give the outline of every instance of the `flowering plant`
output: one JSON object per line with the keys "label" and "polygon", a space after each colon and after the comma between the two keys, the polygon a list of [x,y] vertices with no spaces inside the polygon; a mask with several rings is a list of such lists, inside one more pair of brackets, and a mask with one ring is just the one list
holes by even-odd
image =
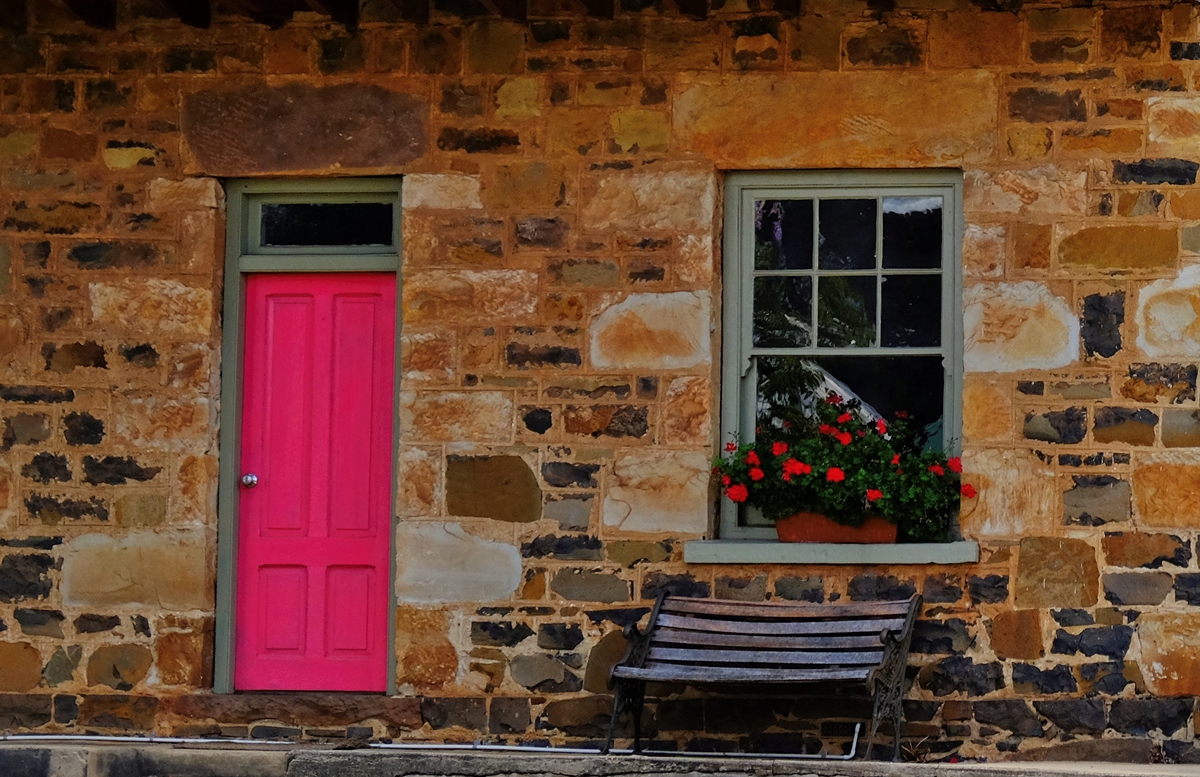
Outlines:
{"label": "flowering plant", "polygon": [[897,525],[902,539],[910,541],[945,541],[958,510],[961,495],[972,499],[976,490],[969,484],[960,482],[961,460],[933,451],[923,451],[924,435],[912,428],[903,412],[891,421],[870,417],[856,400],[848,401],[833,393],[817,404],[807,416],[792,414],[790,420],[759,428],[754,443],[727,443],[724,456],[716,458],[714,471],[721,479],[722,493],[732,501],[756,507],[771,521],[802,511],[820,513],[841,524],[858,527],[869,515],[879,515]]}

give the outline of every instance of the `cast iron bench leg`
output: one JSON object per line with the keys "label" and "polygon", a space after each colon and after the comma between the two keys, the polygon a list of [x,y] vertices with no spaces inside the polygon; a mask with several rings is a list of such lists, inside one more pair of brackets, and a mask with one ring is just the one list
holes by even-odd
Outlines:
{"label": "cast iron bench leg", "polygon": [[634,740],[633,753],[641,753],[641,719],[644,705],[645,681],[617,679],[615,683],[615,689],[612,715],[605,744],[601,750],[602,754],[608,754],[614,738],[618,721],[622,713],[630,712],[633,718],[634,731],[635,735]]}

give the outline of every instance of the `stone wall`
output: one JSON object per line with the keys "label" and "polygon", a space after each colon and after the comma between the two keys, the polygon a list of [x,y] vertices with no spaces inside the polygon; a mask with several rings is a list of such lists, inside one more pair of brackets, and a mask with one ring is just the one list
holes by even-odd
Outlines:
{"label": "stone wall", "polygon": [[[620,627],[640,619],[661,589],[692,596],[823,601],[925,596],[906,723],[913,749],[975,758],[1046,747],[1133,757],[1189,758],[1200,661],[1200,414],[1196,394],[1200,309],[1200,154],[1200,17],[1189,4],[987,10],[959,2],[881,4],[814,0],[798,17],[735,1],[692,20],[665,3],[626,2],[610,20],[539,0],[523,25],[444,3],[427,26],[401,23],[371,1],[356,32],[304,13],[277,30],[223,15],[206,31],[183,26],[138,1],[112,33],[85,27],[52,4],[31,4],[25,33],[0,36],[0,694],[0,728],[73,731],[589,741],[608,721],[603,672],[622,653]],[[710,532],[718,396],[721,172],[728,169],[960,167],[966,180],[964,464],[981,495],[964,506],[963,533],[983,544],[979,565],[881,568],[683,565],[682,542]],[[219,176],[405,175],[396,638],[398,697],[211,695],[223,196]],[[655,705],[646,724],[664,744],[796,748],[834,734],[802,703],[704,698],[690,692]],[[837,718],[860,711],[849,703],[822,708]]]}

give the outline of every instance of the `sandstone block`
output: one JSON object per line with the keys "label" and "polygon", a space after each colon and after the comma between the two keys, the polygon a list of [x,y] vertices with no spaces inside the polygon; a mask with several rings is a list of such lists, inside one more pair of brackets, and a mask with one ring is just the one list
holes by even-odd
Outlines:
{"label": "sandstone block", "polygon": [[209,400],[205,397],[190,400],[159,397],[132,397],[115,395],[112,402],[112,418],[109,439],[130,445],[176,452],[184,452],[208,449],[212,431]]}
{"label": "sandstone block", "polygon": [[711,315],[710,296],[707,291],[654,294],[630,294],[623,300],[600,311],[593,319],[590,348],[592,366],[603,369],[641,369],[670,370],[685,369],[708,363],[711,357],[711,336],[709,331]]}
{"label": "sandstone block", "polygon": [[1200,411],[1181,409],[1176,410],[1168,410],[1163,413],[1162,442],[1165,447],[1177,447],[1200,448]]}
{"label": "sandstone block", "polygon": [[399,453],[397,507],[398,514],[404,516],[426,516],[438,514],[443,495],[442,480],[440,473],[440,456],[437,451],[409,446],[404,446]]}
{"label": "sandstone block", "polygon": [[1120,606],[1152,606],[1162,604],[1168,594],[1172,591],[1174,583],[1172,576],[1162,572],[1147,572],[1143,573],[1117,573],[1105,574],[1102,579],[1105,597],[1112,604]]}
{"label": "sandstone block", "polygon": [[87,666],[87,681],[89,685],[106,685],[116,690],[129,691],[148,674],[152,661],[151,651],[140,645],[125,644],[123,645],[108,645],[97,648],[89,658]]}
{"label": "sandstone block", "polygon": [[538,274],[529,271],[503,270],[463,271],[424,271],[410,273],[405,279],[403,291],[403,307],[405,323],[433,322],[479,322],[489,325],[502,321],[526,322],[537,310]]}
{"label": "sandstone block", "polygon": [[202,533],[185,532],[170,534],[139,531],[119,539],[99,534],[84,534],[64,543],[61,591],[64,604],[75,607],[104,607],[149,606],[171,610],[211,609],[213,605],[209,569],[209,548]]}
{"label": "sandstone block", "polygon": [[968,449],[963,452],[964,481],[974,485],[979,493],[973,505],[965,505],[961,522],[964,534],[970,537],[1018,537],[1053,526],[1058,521],[1060,493],[1054,478],[1054,470],[1028,452],[1000,450],[981,450]]}
{"label": "sandstone block", "polygon": [[1040,159],[1048,155],[1053,144],[1053,132],[1049,127],[1027,124],[1011,124],[1007,127],[1005,136],[1008,155],[1013,159],[1019,161],[1028,161]]}
{"label": "sandstone block", "polygon": [[670,126],[669,117],[665,112],[643,109],[630,109],[614,112],[610,118],[610,126],[615,144],[623,151],[661,152],[668,150],[670,139]]}
{"label": "sandstone block", "polygon": [[1006,230],[1005,226],[993,226],[985,227],[975,224],[968,224],[964,230],[962,254],[964,273],[967,277],[975,277],[988,278],[1001,276],[1003,272],[1005,248]]}
{"label": "sandstone block", "polygon": [[521,456],[450,456],[447,461],[446,478],[446,507],[448,515],[481,517],[510,522],[532,522],[542,517],[542,491],[533,472]]}
{"label": "sandstone block", "polygon": [[704,453],[688,451],[631,451],[618,454],[602,505],[603,522],[607,526],[627,531],[702,535],[708,528],[708,489],[709,463]]}
{"label": "sandstone block", "polygon": [[188,178],[176,180],[160,178],[152,180],[148,187],[147,209],[151,211],[163,211],[172,212],[220,208],[224,202],[224,193],[216,178]]}
{"label": "sandstone block", "polygon": [[1146,613],[1138,619],[1138,634],[1142,649],[1137,662],[1149,692],[1159,696],[1185,696],[1200,693],[1200,615],[1188,613]]}
{"label": "sandstone block", "polygon": [[1136,317],[1138,347],[1148,355],[1156,357],[1171,356],[1195,358],[1200,355],[1200,273],[1200,266],[1188,266],[1173,280],[1160,279],[1139,290]]}
{"label": "sandstone block", "polygon": [[1107,564],[1114,566],[1134,568],[1138,567],[1155,568],[1161,567],[1165,563],[1180,567],[1186,567],[1191,557],[1190,545],[1178,536],[1163,534],[1123,533],[1105,534],[1102,544]]}
{"label": "sandstone block", "polygon": [[1141,525],[1148,526],[1176,528],[1200,528],[1200,464],[1184,460],[1165,460],[1145,463],[1135,468],[1133,474],[1133,491],[1138,520]]}
{"label": "sandstone block", "polygon": [[1058,263],[1065,268],[1089,269],[1105,271],[1120,270],[1168,270],[1174,268],[1178,251],[1178,234],[1174,227],[1124,225],[1113,227],[1086,227],[1071,234],[1059,241]]}
{"label": "sandstone block", "polygon": [[1050,369],[1069,365],[1078,358],[1080,347],[1080,323],[1067,302],[1056,296],[1045,286],[1033,282],[982,284],[964,290],[964,367],[969,372],[1012,372],[1027,369]]}
{"label": "sandstone block", "polygon": [[1132,515],[1130,486],[1128,482],[1109,475],[1075,475],[1073,479],[1073,486],[1063,493],[1063,523],[1069,525],[1099,526],[1107,523],[1129,521]]}
{"label": "sandstone block", "polygon": [[707,447],[711,431],[713,388],[708,378],[692,377],[673,379],[667,389],[663,420],[663,443],[670,445],[682,445],[702,448]]}
{"label": "sandstone block", "polygon": [[632,232],[643,230],[676,230],[682,232],[708,232],[713,229],[716,197],[716,178],[710,171],[677,170],[661,172],[609,172],[585,181],[585,202],[583,210],[583,224],[590,229],[601,230],[614,229]]}
{"label": "sandstone block", "polygon": [[[903,73],[871,71],[802,73],[725,78],[700,74],[674,99],[674,124],[681,149],[699,152],[721,167],[736,167],[752,156],[761,164],[776,167],[850,167],[959,164],[988,160],[995,145],[997,91],[995,74],[981,70],[953,72]],[[772,109],[780,104],[824,106],[821,111],[783,112]]]}
{"label": "sandstone block", "polygon": [[212,648],[211,635],[199,621],[197,629],[183,632],[175,631],[159,632],[155,644],[155,664],[158,681],[165,685],[185,686],[191,688],[202,688],[211,683],[208,670],[212,659]]}
{"label": "sandstone block", "polygon": [[425,119],[427,108],[422,99],[375,85],[349,83],[320,87],[296,83],[275,86],[259,83],[234,88],[199,91],[184,95],[181,129],[196,168],[212,175],[232,176],[259,173],[305,170],[397,168],[423,155],[427,146]]}
{"label": "sandstone block", "polygon": [[401,335],[401,359],[403,380],[418,383],[446,383],[454,378],[455,353],[455,339],[453,333],[442,331],[408,331]]}
{"label": "sandstone block", "polygon": [[972,10],[933,15],[930,19],[929,38],[930,60],[933,67],[981,67],[995,65],[1015,65],[1019,63],[1020,47],[1020,30],[1018,18],[1013,14],[981,12]]}
{"label": "sandstone block", "polygon": [[449,627],[445,611],[407,606],[397,608],[396,625],[397,682],[401,684],[409,683],[420,690],[437,687],[454,680],[458,669],[458,655],[447,636]]}
{"label": "sandstone block", "polygon": [[997,614],[988,625],[992,649],[999,658],[1031,660],[1041,658],[1045,652],[1040,613],[1036,610],[1018,610],[1014,611],[1003,611]]}
{"label": "sandstone block", "polygon": [[214,319],[212,293],[209,289],[190,287],[173,280],[162,279],[130,280],[109,283],[93,283],[88,285],[93,323],[144,336],[150,333],[168,337],[191,337],[207,339]]}
{"label": "sandstone block", "polygon": [[999,441],[1008,439],[1012,432],[1012,400],[1008,391],[996,384],[969,379],[964,382],[963,393],[963,440],[968,444],[989,441]]}
{"label": "sandstone block", "polygon": [[11,693],[25,693],[37,686],[42,678],[42,661],[39,651],[31,644],[23,642],[0,642],[0,692]]}
{"label": "sandstone block", "polygon": [[477,209],[483,207],[480,197],[480,181],[478,176],[446,173],[448,174],[414,174],[403,177],[402,203],[405,209],[427,208],[432,209]]}
{"label": "sandstone block", "polygon": [[402,434],[416,440],[451,442],[478,441],[503,441],[512,438],[514,423],[514,407],[511,395],[504,392],[488,391],[402,393],[400,413]]}
{"label": "sandstone block", "polygon": [[538,99],[540,88],[540,84],[537,78],[522,77],[524,78],[510,78],[501,83],[495,91],[496,115],[497,119],[515,119],[519,120],[532,118],[541,115]]}
{"label": "sandstone block", "polygon": [[524,161],[500,166],[496,169],[495,176],[485,190],[490,205],[502,208],[551,208],[561,203],[565,195],[566,173],[564,166],[541,161]]}
{"label": "sandstone block", "polygon": [[964,177],[964,209],[968,212],[1019,214],[1083,215],[1086,211],[1087,199],[1087,170],[1078,168],[1044,165],[1032,169],[968,170]]}
{"label": "sandstone block", "polygon": [[1052,607],[1090,607],[1096,604],[1098,593],[1099,576],[1094,548],[1083,540],[1027,536],[1021,540],[1015,583],[1016,606],[1022,609],[1044,609]]}
{"label": "sandstone block", "polygon": [[398,524],[396,531],[396,594],[399,601],[415,604],[432,604],[450,602],[491,602],[508,599],[521,583],[521,560],[519,551],[514,545],[486,540],[469,534],[457,523],[405,521]]}

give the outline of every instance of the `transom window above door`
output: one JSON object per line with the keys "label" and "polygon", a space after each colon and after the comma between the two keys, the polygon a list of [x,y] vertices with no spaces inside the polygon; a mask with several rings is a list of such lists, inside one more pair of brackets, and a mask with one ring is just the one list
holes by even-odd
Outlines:
{"label": "transom window above door", "polygon": [[[818,171],[785,173],[733,173],[727,178],[725,239],[722,438],[749,441],[763,425],[786,423],[789,413],[800,413],[830,393],[861,401],[864,413],[886,418],[905,412],[927,432],[929,447],[944,448],[958,436],[961,375],[960,249],[961,235],[961,173],[947,171]],[[751,511],[722,500],[721,537],[773,536],[773,530]]]}

